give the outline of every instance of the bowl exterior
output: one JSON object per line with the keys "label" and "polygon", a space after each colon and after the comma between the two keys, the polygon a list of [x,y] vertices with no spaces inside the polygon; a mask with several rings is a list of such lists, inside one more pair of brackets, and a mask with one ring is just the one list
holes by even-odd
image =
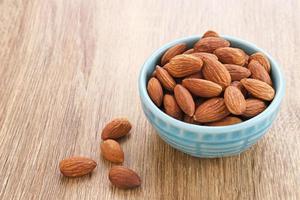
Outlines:
{"label": "bowl exterior", "polygon": [[259,140],[268,130],[272,124],[278,113],[281,101],[284,95],[285,89],[285,83],[281,72],[278,65],[271,56],[251,43],[235,38],[227,36],[222,36],[230,41],[232,46],[238,47],[243,49],[250,54],[254,52],[260,51],[266,54],[270,61],[272,68],[271,74],[274,84],[276,92],[276,96],[268,108],[261,114],[251,119],[239,124],[220,127],[211,127],[188,124],[177,120],[167,115],[154,105],[147,93],[146,88],[147,81],[155,67],[157,62],[165,50],[177,43],[184,42],[191,46],[200,38],[196,36],[186,38],[182,38],[165,45],[151,55],[149,59],[145,63],[141,71],[139,79],[139,89],[142,108],[148,120],[153,126],[161,138],[167,143],[180,151],[196,157],[204,157],[208,158],[230,156],[238,154],[249,148]]}

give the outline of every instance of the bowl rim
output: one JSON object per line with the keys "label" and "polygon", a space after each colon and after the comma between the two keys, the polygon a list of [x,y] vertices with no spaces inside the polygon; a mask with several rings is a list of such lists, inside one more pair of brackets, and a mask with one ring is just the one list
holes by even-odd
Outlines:
{"label": "bowl rim", "polygon": [[270,104],[263,112],[256,116],[248,120],[242,122],[238,124],[223,126],[209,126],[190,124],[176,119],[168,115],[162,111],[153,103],[148,94],[146,87],[146,73],[148,68],[152,65],[152,61],[159,56],[169,48],[176,44],[183,42],[187,42],[199,40],[202,36],[194,35],[195,36],[190,36],[176,39],[162,46],[152,53],[145,62],[142,67],[140,71],[138,82],[140,98],[150,109],[154,114],[156,116],[168,123],[172,124],[176,127],[182,128],[189,131],[201,133],[203,132],[208,133],[223,133],[227,131],[234,131],[254,126],[257,122],[266,119],[268,115],[273,113],[279,106],[284,96],[285,90],[285,80],[282,72],[279,65],[273,57],[265,51],[252,43],[236,37],[225,35],[221,35],[221,37],[231,42],[236,43],[242,44],[257,51],[264,53],[268,58],[272,67],[272,72],[274,76],[278,79],[278,88],[276,91],[274,98]]}

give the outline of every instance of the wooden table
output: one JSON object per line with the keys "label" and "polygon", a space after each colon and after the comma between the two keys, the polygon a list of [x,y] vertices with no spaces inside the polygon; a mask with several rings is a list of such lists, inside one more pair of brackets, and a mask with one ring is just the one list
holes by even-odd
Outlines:
{"label": "wooden table", "polygon": [[[219,1],[215,0],[205,1],[164,1],[54,0],[44,1],[0,0],[0,199],[160,199],[271,199],[300,199],[300,56],[300,1],[271,1]],[[268,134],[248,151],[238,156],[216,159],[199,159],[191,157],[171,148],[160,139],[146,119],[141,109],[137,87],[137,81],[140,68],[146,59],[155,49],[176,38],[203,33],[208,29],[214,29],[220,33],[236,36],[255,43],[275,57],[282,67],[286,78],[287,91],[279,116]],[[142,187],[135,190],[123,191],[110,186],[107,175],[111,164],[101,158],[99,152],[100,132],[105,123],[111,119],[120,116],[127,116],[133,124],[132,136],[120,141],[126,156],[124,165],[136,170],[140,175],[143,181]],[[58,169],[59,160],[72,155],[79,155],[91,157],[97,161],[98,166],[92,175],[74,179],[63,178]]]}

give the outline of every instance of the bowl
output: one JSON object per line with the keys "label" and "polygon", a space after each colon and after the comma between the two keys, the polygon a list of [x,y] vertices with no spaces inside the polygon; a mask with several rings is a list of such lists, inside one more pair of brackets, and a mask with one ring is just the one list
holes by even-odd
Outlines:
{"label": "bowl", "polygon": [[271,66],[271,75],[276,93],[275,97],[267,109],[258,115],[248,120],[238,124],[233,125],[213,127],[196,125],[183,122],[171,117],[163,112],[153,103],[148,94],[146,89],[149,78],[154,70],[156,65],[165,51],[176,44],[184,42],[191,48],[195,42],[199,40],[200,36],[193,36],[181,38],[164,45],[153,53],[146,61],[142,67],[140,72],[138,84],[139,88],[139,92],[142,108],[148,120],[152,125],[160,137],[167,143],[176,149],[190,155],[197,157],[204,157],[208,158],[230,156],[239,154],[249,148],[259,140],[268,130],[271,126],[278,113],[283,96],[285,92],[285,80],[278,64],[268,53],[249,42],[239,39],[235,37],[222,35],[226,40],[230,41],[232,47],[237,47],[242,49],[249,54],[256,52],[263,52],[269,59]]}

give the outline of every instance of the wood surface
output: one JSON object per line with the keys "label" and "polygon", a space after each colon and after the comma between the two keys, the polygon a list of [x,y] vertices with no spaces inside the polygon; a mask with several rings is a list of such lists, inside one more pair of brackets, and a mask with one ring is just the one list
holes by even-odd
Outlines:
{"label": "wood surface", "polygon": [[[283,199],[300,199],[300,56],[300,1],[296,0],[235,1],[201,0],[185,1],[161,0],[156,1],[70,0],[0,0],[0,199],[6,200],[13,199],[159,199],[257,199],[269,200]],[[200,159],[191,157],[171,148],[160,139],[144,116],[140,105],[137,84],[139,71],[143,63],[152,52],[164,44],[174,39],[190,35],[201,34],[208,29],[214,29],[220,33],[239,37],[252,42],[269,52],[281,65],[286,78],[286,93],[279,116],[268,134],[249,150],[238,156],[215,159]],[[143,182],[141,188],[127,191],[116,189],[110,185],[107,175],[111,164],[101,158],[99,152],[100,132],[105,123],[118,116],[128,117],[134,126],[131,136],[120,141],[125,153],[125,164],[139,173]],[[58,168],[59,160],[74,155],[88,156],[96,160],[98,165],[92,175],[80,178],[70,179],[61,176]]]}

